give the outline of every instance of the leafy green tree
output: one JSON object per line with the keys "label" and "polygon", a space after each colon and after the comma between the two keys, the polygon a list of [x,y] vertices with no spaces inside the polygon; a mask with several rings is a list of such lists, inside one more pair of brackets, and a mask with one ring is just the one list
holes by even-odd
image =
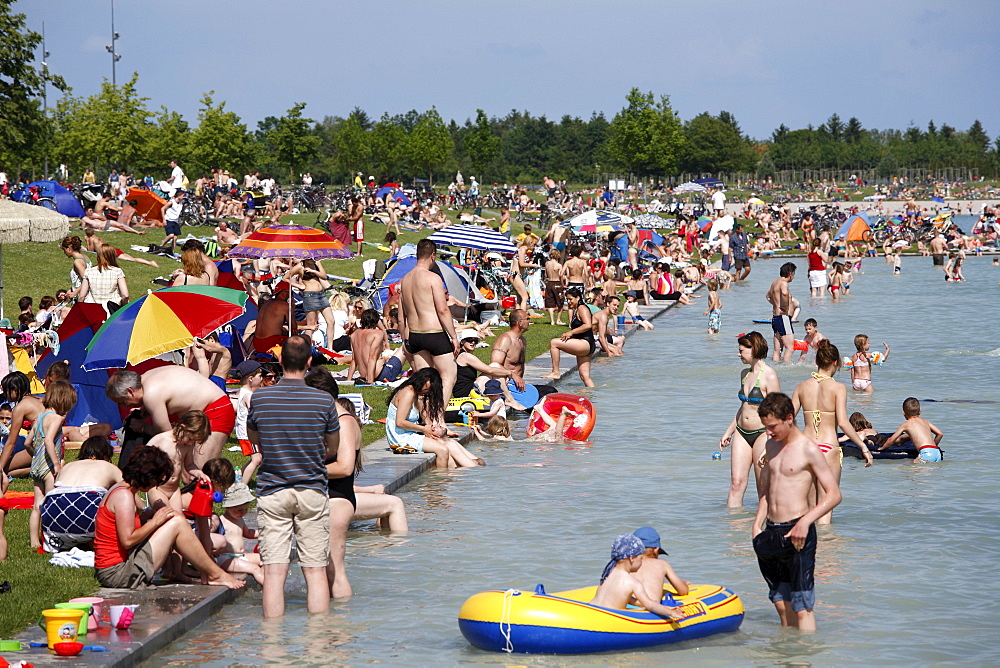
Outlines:
{"label": "leafy green tree", "polygon": [[462,145],[470,160],[472,169],[476,172],[484,175],[479,177],[485,181],[487,167],[493,163],[500,154],[501,150],[501,141],[499,137],[495,136],[488,118],[482,109],[477,109],[476,123],[467,130],[462,139]]}
{"label": "leafy green tree", "polygon": [[844,139],[850,143],[856,143],[862,140],[864,130],[860,121],[855,117],[851,117],[848,121],[844,129]]}
{"label": "leafy green tree", "polygon": [[209,171],[213,166],[240,174],[256,166],[259,155],[258,146],[237,114],[226,110],[224,101],[216,104],[213,98],[214,90],[203,95],[200,101],[201,107],[198,117],[198,127],[193,133],[191,138],[190,165],[182,166],[192,174]]}
{"label": "leafy green tree", "polygon": [[445,166],[452,152],[454,145],[448,129],[434,106],[430,110],[421,115],[410,136],[409,147],[409,156],[412,166],[416,173],[426,174],[430,179],[435,172],[439,173]]}
{"label": "leafy green tree", "polygon": [[640,175],[671,172],[676,168],[684,143],[684,137],[680,121],[669,104],[669,97],[664,95],[657,104],[653,92],[643,93],[634,87],[626,97],[628,105],[615,116],[610,125],[607,142],[608,151],[612,159],[631,173]]}
{"label": "leafy green tree", "polygon": [[743,171],[749,169],[754,163],[748,146],[731,123],[703,112],[687,122],[684,127],[684,149],[681,163],[683,171],[715,173]]}
{"label": "leafy green tree", "polygon": [[391,117],[386,112],[374,126],[370,134],[371,152],[375,170],[384,178],[391,179],[397,179],[403,176],[403,166],[406,158],[408,139],[406,130],[398,118]]}
{"label": "leafy green tree", "polygon": [[[147,131],[147,140],[144,153],[140,162],[136,167],[137,171],[150,174],[162,172],[168,165],[170,160],[176,160],[183,165],[188,164],[190,156],[192,133],[188,123],[178,112],[170,111],[165,107],[161,107],[161,111],[157,113],[155,125]],[[189,175],[189,180],[194,181],[195,177]]]}
{"label": "leafy green tree", "polygon": [[135,168],[145,155],[150,129],[149,118],[151,114],[145,105],[148,98],[140,97],[137,92],[138,73],[133,73],[131,80],[115,87],[107,79],[102,82],[100,92],[84,100],[67,97],[57,104],[55,116],[57,146],[56,153],[60,160],[74,166],[75,173],[80,174],[87,167],[115,169],[126,171]]}
{"label": "leafy green tree", "polygon": [[363,127],[362,119],[353,112],[337,129],[334,140],[336,149],[335,158],[335,163],[341,175],[352,175],[356,171],[371,170],[371,146],[369,134]]}
{"label": "leafy green tree", "polygon": [[41,35],[34,31],[26,29],[25,14],[12,13],[10,0],[2,0],[0,4],[0,161],[19,161],[25,157],[40,143],[39,139],[46,141],[49,136],[49,129],[42,112],[40,100],[45,82],[49,81],[57,90],[66,91],[70,90],[61,76],[50,74],[44,63],[40,71],[34,67],[35,53],[42,41]]}
{"label": "leafy green tree", "polygon": [[295,173],[315,157],[319,144],[319,139],[311,134],[309,125],[315,121],[309,118],[304,118],[302,113],[307,103],[295,103],[283,116],[277,119],[269,126],[264,134],[263,141],[267,148],[268,154],[280,165],[288,170],[289,183],[296,183]]}
{"label": "leafy green tree", "polygon": [[977,118],[966,133],[969,140],[978,154],[985,154],[989,147],[990,142],[989,137],[985,131],[980,121]]}

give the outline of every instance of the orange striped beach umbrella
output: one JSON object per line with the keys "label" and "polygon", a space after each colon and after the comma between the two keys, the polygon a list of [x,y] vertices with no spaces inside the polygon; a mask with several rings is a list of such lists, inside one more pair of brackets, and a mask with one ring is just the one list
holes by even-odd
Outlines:
{"label": "orange striped beach umbrella", "polygon": [[227,253],[227,257],[256,259],[265,258],[279,258],[283,257],[305,259],[323,259],[327,258],[346,259],[353,257],[353,253],[341,242],[323,231],[310,227],[291,225],[276,225],[270,227],[266,227],[250,235]]}

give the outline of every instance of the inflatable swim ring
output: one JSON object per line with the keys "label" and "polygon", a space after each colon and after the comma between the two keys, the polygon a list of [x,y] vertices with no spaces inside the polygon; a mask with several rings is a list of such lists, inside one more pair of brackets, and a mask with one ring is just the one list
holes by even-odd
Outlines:
{"label": "inflatable swim ring", "polygon": [[589,268],[592,273],[598,275],[603,276],[606,266],[605,261],[599,258],[595,258],[590,260],[589,264]]}
{"label": "inflatable swim ring", "polygon": [[719,633],[737,631],[743,619],[744,609],[738,596],[730,590],[717,585],[691,585],[689,594],[681,598],[665,587],[663,605],[680,606],[688,617],[678,621],[666,619],[640,608],[631,606],[626,611],[589,605],[596,591],[596,586],[549,594],[539,584],[534,591],[497,590],[478,593],[466,600],[459,611],[459,628],[470,644],[485,650],[526,653],[571,654],[629,650],[700,638]]}
{"label": "inflatable swim ring", "polygon": [[[564,407],[578,414],[571,420],[567,419],[563,436],[569,440],[585,441],[592,432],[596,422],[596,412],[592,403],[584,397],[560,393],[555,393],[544,396],[535,407],[544,411],[556,421]],[[542,432],[548,428],[545,422],[534,412],[527,428],[527,433],[529,437]]]}
{"label": "inflatable swim ring", "polygon": [[[919,451],[909,438],[899,441],[893,445],[881,451],[874,447],[869,443],[869,449],[874,460],[891,460],[914,459],[918,456]],[[864,459],[861,449],[851,441],[841,442],[841,447],[844,455],[858,459]],[[889,433],[884,433],[880,436],[887,438],[892,435]]]}
{"label": "inflatable swim ring", "polygon": [[[871,362],[876,365],[881,366],[885,359],[885,355],[882,353],[877,351],[872,353]],[[843,356],[843,367],[849,369],[854,367],[853,357]]]}

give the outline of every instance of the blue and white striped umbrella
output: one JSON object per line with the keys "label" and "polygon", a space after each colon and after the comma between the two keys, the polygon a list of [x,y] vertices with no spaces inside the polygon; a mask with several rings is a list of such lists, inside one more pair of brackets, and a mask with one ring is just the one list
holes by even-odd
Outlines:
{"label": "blue and white striped umbrella", "polygon": [[687,192],[706,192],[706,187],[701,184],[693,182],[687,182],[674,187],[673,191],[675,194]]}
{"label": "blue and white striped umbrella", "polygon": [[563,224],[576,228],[588,225],[602,226],[603,225],[625,225],[633,222],[631,218],[613,211],[593,209],[578,215],[566,221]]}
{"label": "blue and white striped umbrella", "polygon": [[513,254],[517,252],[516,245],[507,237],[488,227],[461,224],[449,226],[432,234],[428,238],[437,244],[482,251],[493,251],[506,254]]}

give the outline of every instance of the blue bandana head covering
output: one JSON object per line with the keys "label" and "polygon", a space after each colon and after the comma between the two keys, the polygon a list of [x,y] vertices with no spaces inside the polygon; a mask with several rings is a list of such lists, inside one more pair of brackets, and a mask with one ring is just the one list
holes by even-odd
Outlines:
{"label": "blue bandana head covering", "polygon": [[611,559],[605,567],[599,582],[602,583],[605,581],[618,561],[629,558],[638,556],[644,553],[645,548],[641,540],[633,534],[620,534],[614,541],[611,552]]}

